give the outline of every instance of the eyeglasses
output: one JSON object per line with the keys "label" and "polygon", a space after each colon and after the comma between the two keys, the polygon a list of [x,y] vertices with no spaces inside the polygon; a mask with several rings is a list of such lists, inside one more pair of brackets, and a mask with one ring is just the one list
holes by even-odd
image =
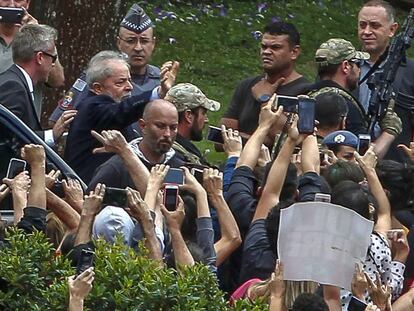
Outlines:
{"label": "eyeglasses", "polygon": [[126,39],[119,36],[118,37],[119,39],[123,41],[128,45],[133,46],[135,47],[138,43],[139,42],[141,46],[146,46],[150,44],[153,40],[148,38],[142,37],[134,37],[126,38]]}
{"label": "eyeglasses", "polygon": [[44,51],[36,51],[36,53],[39,52],[41,52],[47,56],[51,57],[52,61],[52,64],[55,64],[56,60],[57,62],[58,54],[56,54],[54,55]]}

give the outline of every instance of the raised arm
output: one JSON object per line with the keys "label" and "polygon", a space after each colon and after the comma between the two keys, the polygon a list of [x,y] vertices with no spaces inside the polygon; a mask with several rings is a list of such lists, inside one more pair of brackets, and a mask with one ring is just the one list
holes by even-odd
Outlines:
{"label": "raised arm", "polygon": [[180,231],[183,220],[185,216],[184,205],[181,199],[180,199],[176,210],[171,212],[166,209],[162,204],[161,209],[167,224],[170,233],[173,252],[176,266],[177,270],[182,266],[194,266],[194,260],[185,243]]}
{"label": "raised arm", "polygon": [[16,176],[14,179],[3,179],[4,185],[7,189],[11,189],[12,195],[14,215],[14,224],[16,225],[20,220],[23,216],[23,211],[27,204],[27,197],[31,181],[29,176],[27,172],[25,171]]}
{"label": "raised arm", "polygon": [[214,245],[217,258],[216,263],[217,266],[221,265],[240,245],[242,241],[241,238],[238,226],[224,198],[222,187],[223,174],[216,170],[211,168],[204,170],[203,179],[203,185],[207,192],[210,201],[217,211],[219,222],[220,223],[221,237]]}
{"label": "raised arm", "polygon": [[55,213],[56,216],[67,226],[69,230],[75,230],[78,228],[80,220],[80,216],[78,212],[72,208],[70,204],[65,201],[48,189],[46,189],[47,197],[48,208]]}
{"label": "raised arm", "polygon": [[244,147],[236,166],[239,167],[243,165],[247,166],[253,170],[257,163],[262,145],[270,129],[280,116],[284,108],[280,107],[276,112],[272,111],[272,104],[274,100],[276,95],[273,95],[266,105],[261,109],[259,116],[259,122],[258,126],[256,130],[249,139]]}
{"label": "raised arm", "polygon": [[148,170],[139,158],[134,152],[132,148],[126,141],[122,134],[116,130],[111,130],[107,131],[104,131],[100,134],[94,131],[91,131],[91,134],[99,141],[105,146],[94,150],[94,153],[99,153],[104,152],[115,153],[120,156],[132,179],[136,188],[143,197],[146,191],[149,174]]}
{"label": "raised arm", "polygon": [[101,207],[103,198],[105,193],[105,185],[97,184],[94,191],[91,191],[90,194],[85,196],[84,204],[82,210],[81,217],[74,245],[75,246],[82,244],[85,244],[91,241],[92,229],[94,221],[96,216],[99,212]]}
{"label": "raised arm", "polygon": [[374,147],[372,145],[367,151],[363,157],[356,152],[354,152],[355,159],[356,159],[364,173],[367,180],[369,189],[376,200],[378,205],[377,214],[378,217],[375,225],[374,230],[381,233],[386,236],[388,230],[390,230],[392,226],[391,221],[391,207],[388,199],[384,190],[383,189],[376,172],[375,167],[377,163],[377,157],[374,151]]}
{"label": "raised arm", "polygon": [[266,218],[270,210],[279,203],[279,199],[285,179],[291,156],[297,143],[299,142],[300,137],[297,128],[297,116],[293,114],[292,124],[288,132],[288,136],[276,159],[273,163],[268,176],[264,189],[253,218],[252,222],[258,219],[262,219]]}
{"label": "raised arm", "polygon": [[141,225],[144,234],[145,240],[145,244],[149,252],[149,258],[154,259],[162,265],[162,254],[161,250],[160,245],[157,239],[154,228],[154,221],[149,208],[138,192],[129,188],[127,188],[128,205],[129,209],[127,210],[131,216],[135,218]]}

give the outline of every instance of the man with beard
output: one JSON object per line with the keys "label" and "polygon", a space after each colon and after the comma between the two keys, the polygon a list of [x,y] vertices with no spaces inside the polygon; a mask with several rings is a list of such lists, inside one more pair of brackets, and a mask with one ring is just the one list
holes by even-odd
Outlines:
{"label": "man with beard", "polygon": [[90,180],[95,169],[110,158],[111,154],[93,154],[93,150],[99,146],[99,142],[91,135],[91,129],[98,132],[111,129],[125,131],[127,126],[135,122],[142,116],[145,106],[150,100],[163,97],[175,81],[176,72],[170,67],[163,67],[162,73],[163,79],[162,85],[139,95],[131,96],[132,88],[128,62],[119,53],[111,51],[101,51],[91,59],[86,72],[86,78],[89,88],[88,96],[84,99],[69,131],[64,157],[67,162],[87,184]]}
{"label": "man with beard", "polygon": [[[363,61],[369,59],[369,54],[356,50],[352,43],[343,39],[335,38],[322,43],[315,55],[315,61],[317,65],[320,81],[311,87],[310,97],[315,97],[321,94],[329,92],[337,93],[346,100],[348,107],[348,115],[346,121],[346,129],[356,135],[362,134],[366,134],[368,125],[367,120],[363,106],[359,102],[350,92],[357,88],[360,74],[360,66]],[[384,156],[393,140],[401,131],[401,121],[392,109],[389,109],[381,123],[382,134],[375,140],[375,152],[380,159]]]}
{"label": "man with beard", "polygon": [[[176,155],[176,153],[172,147],[176,137],[178,128],[178,113],[176,107],[168,101],[159,99],[150,102],[146,105],[141,119],[139,119],[138,124],[142,132],[142,137],[136,139],[130,142],[131,147],[144,164],[149,170],[156,164],[165,164],[171,167],[179,167],[184,164]],[[97,169],[89,185],[88,189],[93,189],[98,183],[102,183],[109,187],[124,188],[128,187],[135,188],[134,183],[128,171],[119,155],[115,155]],[[97,143],[98,147],[101,144]]]}
{"label": "man with beard", "polygon": [[177,107],[179,120],[177,136],[173,146],[174,150],[177,152],[177,156],[186,162],[194,164],[210,166],[199,150],[191,141],[200,141],[203,139],[202,132],[205,125],[208,122],[207,111],[217,112],[220,108],[220,103],[216,101],[208,99],[199,88],[192,84],[188,83],[182,83],[174,86],[169,90],[165,98]]}
{"label": "man with beard", "polygon": [[[387,54],[387,49],[398,28],[398,24],[395,20],[395,10],[388,2],[380,0],[372,0],[365,3],[359,12],[358,17],[358,36],[362,45],[362,49],[370,54],[370,58],[362,63],[361,70],[361,83],[357,91],[359,100],[366,111],[367,111],[371,94],[367,84],[367,79],[372,73],[376,71],[374,67],[381,68]],[[398,151],[397,146],[399,144],[409,145],[412,139],[413,129],[413,125],[412,121],[413,115],[409,108],[413,109],[414,105],[414,61],[408,58],[400,64],[393,85],[394,91],[396,95],[396,102],[395,111],[402,120],[402,132],[395,140],[385,158],[400,161],[407,161],[407,159],[402,151]]]}
{"label": "man with beard", "polygon": [[[261,104],[266,103],[274,92],[280,95],[295,96],[302,93],[309,84],[307,80],[295,70],[295,65],[301,51],[300,44],[300,36],[297,30],[293,24],[280,22],[267,25],[264,29],[264,34],[261,41],[260,53],[264,74],[244,80],[237,87],[228,109],[221,119],[221,124],[240,132],[242,136],[248,137],[254,132],[257,127]],[[273,139],[268,142],[272,143]]]}

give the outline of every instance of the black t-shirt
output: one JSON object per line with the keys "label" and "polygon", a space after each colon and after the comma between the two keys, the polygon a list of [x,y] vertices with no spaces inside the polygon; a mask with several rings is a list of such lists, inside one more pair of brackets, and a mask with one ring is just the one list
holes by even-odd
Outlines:
{"label": "black t-shirt", "polygon": [[[263,75],[243,80],[239,85],[238,85],[234,93],[230,104],[223,117],[238,120],[239,131],[249,134],[253,133],[257,127],[261,105],[252,95],[251,88],[264,77]],[[310,83],[306,78],[302,77],[281,86],[276,90],[276,94],[288,96],[296,96],[304,93],[305,90],[309,88]]]}

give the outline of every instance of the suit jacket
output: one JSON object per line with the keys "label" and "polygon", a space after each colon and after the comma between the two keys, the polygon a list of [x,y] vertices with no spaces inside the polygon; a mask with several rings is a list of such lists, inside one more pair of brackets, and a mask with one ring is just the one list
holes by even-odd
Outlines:
{"label": "suit jacket", "polygon": [[20,69],[14,64],[7,70],[0,74],[0,103],[6,107],[26,124],[30,128],[36,132],[43,138],[44,136],[35,108],[33,100],[26,80]]}
{"label": "suit jacket", "polygon": [[91,134],[91,129],[100,132],[103,130],[123,130],[132,123],[137,121],[142,115],[145,105],[150,100],[152,91],[149,91],[137,96],[132,96],[117,104],[110,96],[104,95],[97,95],[91,92],[87,96],[80,105],[77,115],[72,123],[68,134],[65,151],[64,158],[67,162],[83,180],[88,184],[96,168],[110,158],[113,154],[92,154],[93,149],[102,146]]}

